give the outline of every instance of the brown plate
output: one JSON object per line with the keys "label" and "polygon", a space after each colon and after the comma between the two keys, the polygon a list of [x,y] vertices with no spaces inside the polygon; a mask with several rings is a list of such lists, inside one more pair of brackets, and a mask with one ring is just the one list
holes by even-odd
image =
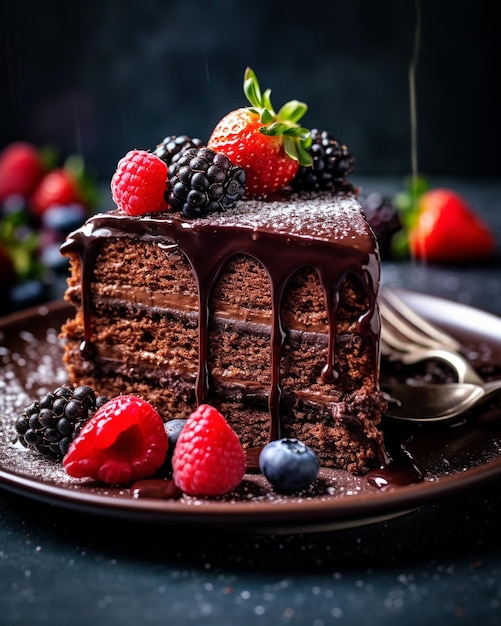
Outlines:
{"label": "brown plate", "polygon": [[[319,478],[309,491],[296,496],[281,496],[273,492],[262,476],[248,474],[234,494],[218,499],[201,499],[185,497],[175,500],[147,497],[134,498],[130,489],[102,486],[92,482],[68,477],[61,466],[15,444],[14,418],[29,402],[66,381],[66,375],[61,360],[62,349],[57,337],[60,326],[72,310],[64,303],[58,302],[0,319],[0,486],[36,500],[86,512],[147,522],[260,532],[296,532],[333,530],[367,524],[393,517],[473,488],[499,475],[501,471],[501,420],[471,420],[451,426],[417,427],[407,432],[394,431],[394,424],[384,424],[385,436],[405,440],[406,451],[424,474],[424,481],[383,490],[376,487],[364,477],[354,477],[345,472],[322,468]],[[501,366],[501,319],[488,313],[446,300],[412,292],[402,292],[402,296],[416,309],[460,339],[472,351],[482,353],[489,364]]]}

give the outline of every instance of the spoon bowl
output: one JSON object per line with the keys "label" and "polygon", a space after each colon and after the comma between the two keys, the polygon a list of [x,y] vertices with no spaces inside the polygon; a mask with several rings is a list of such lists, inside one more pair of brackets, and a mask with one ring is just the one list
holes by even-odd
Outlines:
{"label": "spoon bowl", "polygon": [[409,385],[405,384],[381,384],[382,390],[387,394],[388,402],[388,407],[384,416],[394,419],[425,423],[450,420],[464,413],[496,392],[501,389],[501,379],[480,385],[465,383]]}

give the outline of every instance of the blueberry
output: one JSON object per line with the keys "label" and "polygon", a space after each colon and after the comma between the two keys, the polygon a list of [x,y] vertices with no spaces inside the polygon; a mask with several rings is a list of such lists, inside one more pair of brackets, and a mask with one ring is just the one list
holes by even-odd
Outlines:
{"label": "blueberry", "polygon": [[68,259],[60,253],[60,242],[46,245],[42,250],[40,256],[40,260],[43,266],[52,270],[61,272],[66,270],[69,264]]}
{"label": "blueberry", "polygon": [[259,459],[259,464],[261,471],[277,492],[284,493],[290,493],[306,489],[317,477],[320,467],[319,461],[314,451],[300,441],[294,438],[285,438],[273,441],[266,445],[261,452]]}
{"label": "blueberry", "polygon": [[70,204],[72,205],[63,206],[55,205],[47,209],[42,216],[42,223],[43,227],[52,231],[55,231],[62,235],[66,235],[72,230],[80,226],[85,217],[86,213],[85,208],[79,204]]}
{"label": "blueberry", "polygon": [[48,298],[48,287],[44,282],[33,279],[29,279],[14,286],[10,291],[10,296],[11,306],[16,310],[30,307],[45,302]]}
{"label": "blueberry", "polygon": [[164,466],[168,471],[172,471],[172,459],[174,451],[179,435],[185,424],[187,420],[186,419],[176,418],[177,419],[172,419],[164,423],[164,428],[168,438],[168,449]]}
{"label": "blueberry", "polygon": [[164,423],[165,431],[168,437],[169,443],[169,452],[173,451],[180,433],[186,422],[186,419],[172,419]]}

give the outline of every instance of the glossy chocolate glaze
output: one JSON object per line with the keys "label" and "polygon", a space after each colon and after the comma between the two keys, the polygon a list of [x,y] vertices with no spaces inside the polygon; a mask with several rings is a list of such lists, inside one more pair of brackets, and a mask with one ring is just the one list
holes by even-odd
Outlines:
{"label": "glossy chocolate glaze", "polygon": [[83,227],[71,234],[61,248],[62,253],[78,254],[81,262],[81,289],[85,339],[81,349],[82,358],[91,359],[93,353],[91,319],[92,294],[91,285],[99,241],[105,238],[123,237],[155,242],[164,250],[178,248],[190,262],[198,286],[199,350],[196,396],[197,404],[210,401],[212,389],[208,364],[208,334],[210,314],[209,306],[211,291],[229,259],[238,254],[252,256],[263,266],[269,275],[272,299],[271,366],[271,382],[269,392],[270,440],[280,438],[280,357],[286,334],[280,314],[283,295],[290,279],[302,267],[312,267],[317,271],[324,293],[329,326],[328,337],[328,358],[322,373],[323,381],[335,383],[337,377],[335,351],[336,312],[341,286],[348,275],[356,276],[364,288],[369,305],[367,310],[358,321],[358,333],[369,338],[375,367],[374,373],[376,387],[378,382],[380,320],[376,300],[380,276],[379,254],[376,241],[354,197],[339,198],[328,194],[315,194],[290,197],[266,202],[242,201],[231,211],[197,220],[187,220],[176,214],[163,213],[132,218],[119,211],[99,214],[89,219]]}

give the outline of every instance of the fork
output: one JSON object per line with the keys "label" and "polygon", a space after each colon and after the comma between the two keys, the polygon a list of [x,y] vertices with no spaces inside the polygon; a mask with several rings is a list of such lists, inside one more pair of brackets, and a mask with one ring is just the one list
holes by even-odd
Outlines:
{"label": "fork", "polygon": [[446,362],[456,371],[458,382],[482,385],[486,382],[480,377],[471,365],[460,353],[460,345],[454,338],[431,324],[399,298],[393,291],[386,287],[380,289],[379,304],[381,315],[381,352],[392,360],[398,360],[406,364],[412,364],[429,359],[438,359]]}

